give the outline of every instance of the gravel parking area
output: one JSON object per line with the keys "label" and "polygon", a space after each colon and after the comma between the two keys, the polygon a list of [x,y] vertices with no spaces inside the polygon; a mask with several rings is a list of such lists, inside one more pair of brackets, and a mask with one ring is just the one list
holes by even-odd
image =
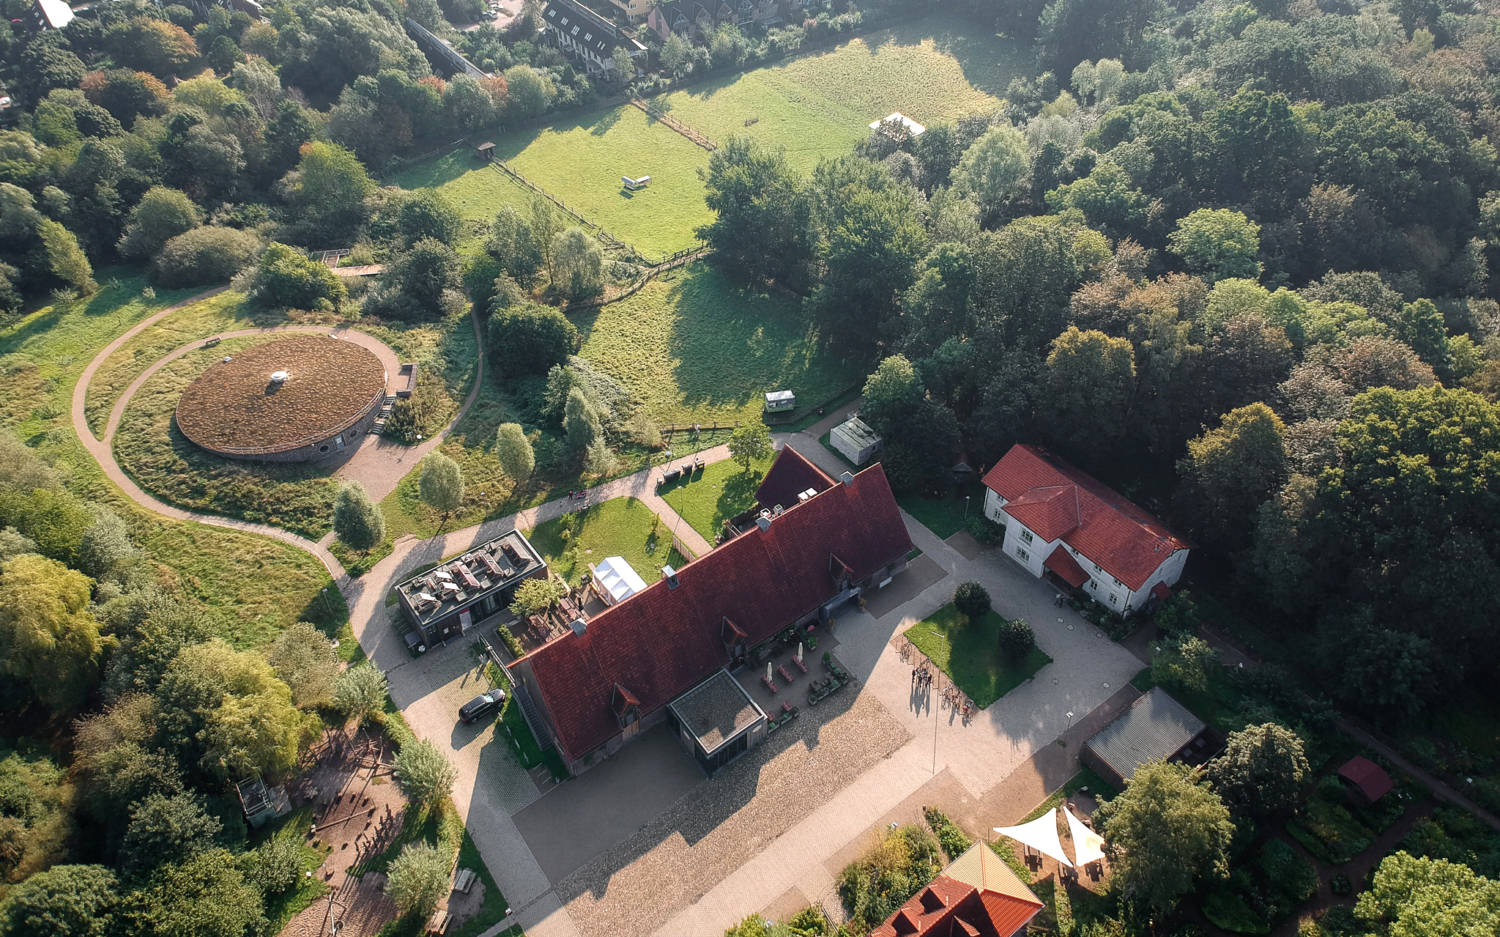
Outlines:
{"label": "gravel parking area", "polygon": [[583,937],[650,933],[827,800],[871,766],[905,744],[912,736],[873,697],[844,692],[818,708],[803,708],[802,715],[766,743],[696,789],[634,834],[557,884],[556,891]]}

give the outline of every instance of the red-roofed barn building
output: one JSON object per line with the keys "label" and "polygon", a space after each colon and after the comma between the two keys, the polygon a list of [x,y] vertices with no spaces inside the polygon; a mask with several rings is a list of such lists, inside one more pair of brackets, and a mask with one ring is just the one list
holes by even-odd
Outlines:
{"label": "red-roofed barn building", "polygon": [[732,676],[747,665],[751,650],[792,626],[826,622],[834,609],[867,590],[882,586],[904,567],[911,543],[883,470],[878,466],[834,479],[808,472],[805,458],[786,447],[767,476],[782,503],[779,512],[768,504],[750,529],[678,570],[664,569],[662,579],[510,664],[517,692],[532,711],[570,769],[575,773],[655,724],[668,720],[710,774],[764,738],[766,716]]}
{"label": "red-roofed barn building", "polygon": [[1016,444],[986,475],[985,516],[1006,528],[1002,550],[1034,575],[1049,578],[1075,589],[1121,615],[1127,615],[1166,595],[1181,576],[1190,547],[1147,512],[1097,480],[1040,447]]}

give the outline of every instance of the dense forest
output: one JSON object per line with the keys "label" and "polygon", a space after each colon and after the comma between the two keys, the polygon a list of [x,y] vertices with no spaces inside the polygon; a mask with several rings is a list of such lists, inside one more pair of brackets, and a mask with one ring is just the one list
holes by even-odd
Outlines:
{"label": "dense forest", "polygon": [[[1290,651],[1287,680],[1318,699],[1390,728],[1495,687],[1500,564],[1500,284],[1489,273],[1500,254],[1500,35],[1492,9],[1463,1],[1167,3],[1156,0],[901,0],[859,5],[888,16],[940,6],[1028,45],[1036,66],[1006,89],[1003,110],[908,135],[885,127],[849,154],[803,173],[752,140],[728,140],[708,160],[711,260],[743,286],[795,296],[832,345],[870,366],[862,414],[885,438],[884,470],[904,493],[947,488],[955,462],[988,467],[1015,441],[1042,441],[1159,512],[1196,542],[1194,565]],[[405,15],[436,29],[476,19],[480,5],[462,0],[279,0],[264,16],[130,0],[100,4],[61,30],[28,32],[29,2],[4,0],[15,29],[0,29],[0,81],[13,100],[0,133],[0,317],[97,290],[100,269],[139,266],[162,288],[237,282],[264,307],[347,309],[347,287],[303,251],[356,245],[391,267],[360,301],[372,316],[436,320],[472,302],[491,318],[492,354],[502,373],[539,380],[556,363],[544,405],[582,454],[605,461],[594,403],[619,389],[578,362],[574,325],[530,294],[545,268],[555,305],[601,288],[600,248],[535,213],[502,212],[478,251],[459,259],[460,215],[439,196],[380,187],[380,173],[467,130],[516,126],[619,90],[586,77],[540,40],[535,4],[505,29],[458,34],[454,43],[495,77],[439,77],[400,24]],[[0,438],[0,698],[9,737],[36,736],[0,753],[0,934],[261,934],[308,857],[276,840],[251,849],[227,782],[254,772],[285,773],[326,712],[373,714],[385,695],[369,668],[339,671],[327,637],[300,625],[266,650],[237,650],[217,639],[213,621],[182,603],[109,508],[77,497],[22,443]],[[703,47],[652,43],[662,74],[640,78],[637,89],[740,66],[861,25],[858,5],[814,2],[805,22],[754,35],[725,30]],[[1500,808],[1500,781],[1481,770],[1474,797]]]}

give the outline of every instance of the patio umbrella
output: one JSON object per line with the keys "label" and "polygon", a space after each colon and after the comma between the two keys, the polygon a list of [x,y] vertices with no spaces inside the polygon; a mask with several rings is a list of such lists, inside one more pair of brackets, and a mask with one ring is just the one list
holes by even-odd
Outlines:
{"label": "patio umbrella", "polygon": [[1089,828],[1065,806],[1064,810],[1073,844],[1075,863],[1080,868],[1104,858],[1104,840],[1100,835]]}
{"label": "patio umbrella", "polygon": [[1072,867],[1073,863],[1068,858],[1062,846],[1057,827],[1057,809],[1053,808],[1043,815],[1027,823],[1015,826],[993,828],[994,833],[1010,838],[1042,853],[1058,861],[1063,867]]}

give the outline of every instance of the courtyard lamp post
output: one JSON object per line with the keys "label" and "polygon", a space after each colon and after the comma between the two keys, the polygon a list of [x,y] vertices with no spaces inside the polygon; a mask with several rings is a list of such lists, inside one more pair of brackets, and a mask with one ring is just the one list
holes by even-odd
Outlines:
{"label": "courtyard lamp post", "polygon": [[964,519],[966,522],[969,509],[971,495],[965,494],[965,506]]}

